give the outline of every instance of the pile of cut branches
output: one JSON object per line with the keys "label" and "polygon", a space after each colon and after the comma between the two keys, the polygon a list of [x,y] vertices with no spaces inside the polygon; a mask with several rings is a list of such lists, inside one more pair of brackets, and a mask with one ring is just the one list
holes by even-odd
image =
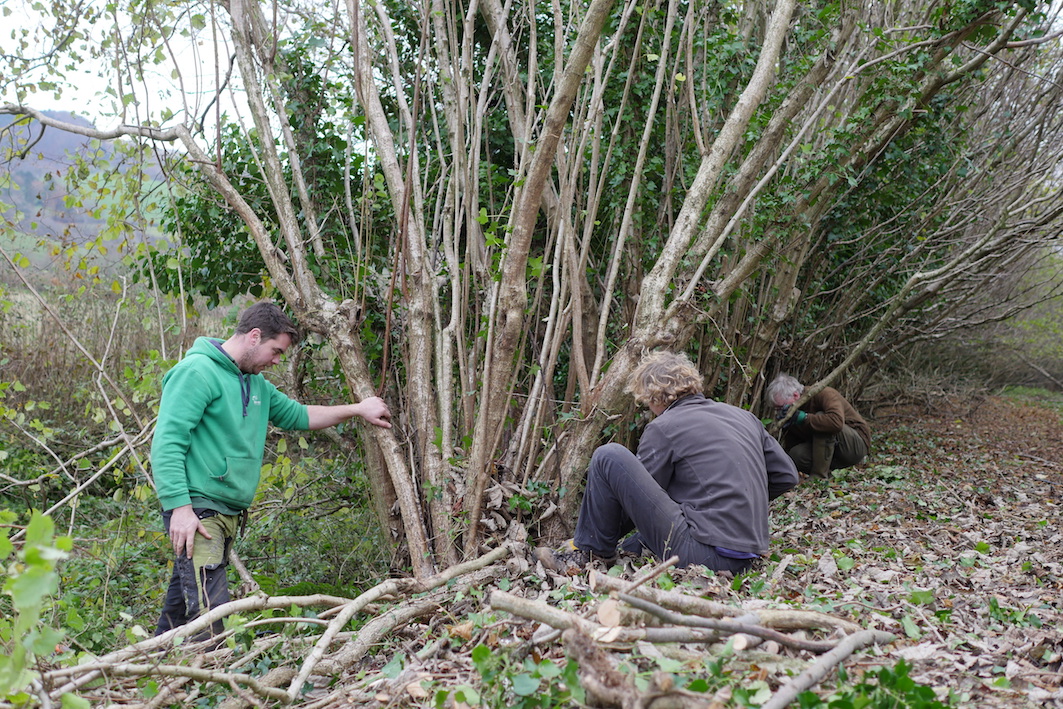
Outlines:
{"label": "pile of cut branches", "polygon": [[[512,543],[421,583],[407,578],[387,580],[353,599],[325,596],[281,597],[251,596],[212,610],[188,625],[75,667],[56,668],[42,673],[38,694],[44,704],[60,700],[65,692],[122,706],[190,705],[222,688],[233,695],[220,704],[228,708],[272,703],[316,707],[343,705],[436,705],[448,698],[454,706],[483,701],[487,693],[512,694],[511,703],[520,704],[519,672],[497,678],[498,687],[483,688],[484,673],[475,660],[475,647],[505,654],[508,666],[519,668],[532,656],[532,664],[574,665],[579,686],[561,686],[560,693],[576,702],[605,707],[708,707],[726,700],[734,692],[733,681],[706,682],[706,659],[727,659],[729,675],[779,687],[764,707],[782,707],[819,682],[856,650],[893,641],[895,637],[822,612],[788,609],[746,608],[705,598],[721,590],[701,568],[674,570],[675,558],[656,566],[631,559],[608,574],[594,570],[587,576],[559,576],[529,565],[527,547]],[[209,641],[189,642],[218,619],[228,619],[226,633]],[[253,672],[270,653],[288,659],[264,673]],[[284,626],[321,628],[317,634],[275,631]],[[540,585],[510,583],[514,571]],[[573,604],[551,601],[566,595],[579,600]],[[452,623],[459,615],[480,620]],[[361,618],[357,631],[345,629]],[[803,661],[809,665],[791,678]],[[303,609],[320,609],[308,617]]]}

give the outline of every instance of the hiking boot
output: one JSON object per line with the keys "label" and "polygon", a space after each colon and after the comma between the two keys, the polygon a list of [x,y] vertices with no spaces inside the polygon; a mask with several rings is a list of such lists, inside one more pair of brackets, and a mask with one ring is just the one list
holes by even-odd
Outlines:
{"label": "hiking boot", "polygon": [[536,548],[533,553],[534,557],[541,562],[544,567],[556,573],[571,575],[577,574],[593,561],[598,560],[609,566],[616,560],[616,555],[604,557],[576,547],[573,539],[569,539],[557,549],[551,549],[543,547]]}

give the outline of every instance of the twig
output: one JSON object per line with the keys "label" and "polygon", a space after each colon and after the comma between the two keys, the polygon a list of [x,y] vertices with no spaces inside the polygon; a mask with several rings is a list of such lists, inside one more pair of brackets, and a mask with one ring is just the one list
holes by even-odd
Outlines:
{"label": "twig", "polygon": [[631,707],[639,694],[630,676],[619,673],[599,646],[586,634],[575,628],[569,628],[564,631],[562,639],[569,655],[577,663],[580,682],[593,706],[608,706]]}
{"label": "twig", "polygon": [[278,644],[284,641],[284,637],[280,635],[268,639],[255,649],[232,663],[229,667],[230,670],[235,670],[252,662],[259,657],[273,649]]}
{"label": "twig", "polygon": [[630,593],[636,589],[662,574],[680,561],[678,556],[673,556],[655,567],[651,568],[648,572],[632,581],[626,592]]}
{"label": "twig", "polygon": [[260,590],[260,586],[248,570],[240,557],[234,548],[230,548],[228,559],[238,574],[242,582],[243,589],[243,595],[252,595],[256,593]]}
{"label": "twig", "polygon": [[847,636],[832,650],[824,654],[811,666],[778,690],[772,698],[762,705],[762,709],[782,709],[790,704],[801,693],[821,681],[831,670],[842,662],[855,651],[871,644],[887,644],[895,640],[895,635],[886,632],[865,630]]}
{"label": "twig", "polygon": [[[8,262],[23,285],[27,288],[40,304],[43,309],[51,316],[70,341],[85,357],[92,364],[98,375],[104,379],[111,387],[115,393],[129,408],[138,425],[143,429],[143,425],[130,398],[117,385],[106,371],[103,366],[85,347],[81,342],[69,329],[52,307],[26,278],[13,260],[1,246],[0,255]],[[45,123],[40,117],[34,115],[41,123]]]}
{"label": "twig", "polygon": [[789,564],[793,557],[791,554],[788,554],[780,560],[770,577],[770,585],[772,588],[776,587],[783,576]]}
{"label": "twig", "polygon": [[367,591],[354,600],[348,602],[344,608],[330,623],[310,654],[304,661],[298,674],[289,687],[287,696],[290,701],[297,697],[316,665],[322,658],[338,632],[361,610],[371,602],[388,595],[401,592],[416,593],[434,589],[465,573],[481,569],[511,554],[509,547],[500,547],[474,560],[454,566],[424,580],[408,579],[389,580]]}
{"label": "twig", "polygon": [[[760,619],[760,625],[780,630],[812,629],[819,628],[835,628],[849,634],[864,630],[860,625],[841,618],[816,611],[783,610],[773,609],[757,609],[756,613]],[[679,593],[649,588],[639,588],[634,595],[651,601],[663,607],[684,613],[704,617],[737,617],[749,612],[744,609],[701,598],[693,597]],[[624,592],[627,585],[624,581],[595,572],[593,577],[597,588]]]}
{"label": "twig", "polygon": [[51,699],[39,679],[33,679],[31,682],[31,687],[41,703],[41,709],[52,709]]}
{"label": "twig", "polygon": [[718,619],[684,615],[667,610],[653,603],[629,594],[620,594],[620,599],[639,609],[652,614],[667,622],[688,627],[705,628],[735,634],[744,634],[775,641],[784,646],[815,653],[824,653],[834,648],[836,643],[824,641],[811,641],[799,639],[775,630],[730,619]]}
{"label": "twig", "polygon": [[[144,429],[132,441],[126,440],[121,450],[87,480],[79,485],[62,499],[43,512],[44,515],[50,515],[71,500],[75,499],[79,494],[105,473],[120,463],[126,452],[132,453],[135,447],[145,442],[151,429]],[[14,539],[20,538],[26,530],[21,530],[11,537]]]}
{"label": "twig", "polygon": [[281,617],[277,618],[265,618],[247,622],[244,626],[246,628],[251,628],[264,625],[281,624],[300,624],[326,626],[329,623],[327,621],[317,618],[287,617]]}
{"label": "twig", "polygon": [[502,574],[504,569],[493,567],[484,570],[480,573],[455,585],[438,590],[430,596],[413,599],[378,616],[361,628],[356,637],[340,652],[330,659],[338,664],[340,670],[346,669],[360,660],[388,633],[416,618],[424,616],[441,607],[442,595],[452,596],[459,592],[467,591],[473,587],[483,587],[492,579]]}
{"label": "twig", "polygon": [[80,672],[97,671],[110,675],[133,677],[155,675],[185,677],[202,682],[214,682],[223,683],[236,682],[248,686],[258,695],[284,702],[288,702],[288,694],[283,690],[264,686],[254,677],[244,674],[219,672],[178,665],[165,665],[159,664],[141,665],[125,663],[115,664],[98,662],[61,669],[48,674],[54,677],[65,676]]}
{"label": "twig", "polygon": [[74,667],[74,672],[51,671],[42,676],[48,678],[57,677],[59,672],[64,676],[70,676],[78,672],[85,672],[81,676],[52,691],[53,697],[72,691],[98,678],[104,671],[93,668],[114,666],[135,657],[147,658],[170,649],[176,640],[195,635],[208,629],[216,621],[240,612],[289,607],[293,605],[302,607],[343,605],[350,600],[318,594],[311,596],[280,596],[274,597],[256,596],[228,602],[202,614],[187,624],[170,630],[163,634],[120,649],[98,659],[96,664]]}
{"label": "twig", "polygon": [[192,680],[188,677],[174,678],[172,682],[159,682],[159,693],[141,706],[141,709],[157,709],[162,706],[175,703],[171,701],[177,690],[185,684]]}
{"label": "twig", "polygon": [[[1032,460],[1033,460],[1045,465],[1059,469],[1063,469],[1063,466],[1056,462],[1028,454],[1019,452],[1014,455]],[[1051,484],[1056,484],[1054,481],[1046,480]]]}
{"label": "twig", "polygon": [[1059,389],[1063,390],[1063,381],[1061,381],[1039,365],[1032,361],[1022,353],[1016,351],[1018,358],[1036,371],[1056,385]]}
{"label": "twig", "polygon": [[[696,627],[655,627],[641,628],[604,626],[575,614],[554,607],[542,602],[521,598],[505,592],[495,590],[489,598],[489,604],[493,609],[500,610],[543,623],[560,630],[575,629],[603,644],[621,643],[628,644],[644,641],[652,643],[692,643],[709,644],[719,640],[719,629]],[[756,627],[731,621],[726,629],[733,633],[743,632]],[[820,652],[830,649],[834,645],[825,643]],[[773,632],[759,627],[760,632]]]}
{"label": "twig", "polygon": [[[258,680],[265,687],[279,687],[288,683],[296,673],[292,667],[278,666],[273,668]],[[233,688],[236,695],[227,699],[218,705],[217,709],[243,709],[248,706],[263,706],[263,704],[234,686]]]}

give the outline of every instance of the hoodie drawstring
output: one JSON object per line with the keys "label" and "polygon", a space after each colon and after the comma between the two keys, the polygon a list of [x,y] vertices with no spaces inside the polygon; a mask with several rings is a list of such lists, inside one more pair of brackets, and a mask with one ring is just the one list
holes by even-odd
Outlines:
{"label": "hoodie drawstring", "polygon": [[247,408],[250,401],[251,391],[250,375],[248,375],[241,373],[239,377],[241,385],[242,413],[245,418],[248,414]]}

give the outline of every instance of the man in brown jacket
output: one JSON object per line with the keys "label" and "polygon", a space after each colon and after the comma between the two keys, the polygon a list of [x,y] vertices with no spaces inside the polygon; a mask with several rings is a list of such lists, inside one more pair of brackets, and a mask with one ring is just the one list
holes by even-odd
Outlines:
{"label": "man in brown jacket", "polygon": [[[862,461],[870,451],[870,427],[851,404],[835,389],[826,386],[784,422],[783,448],[793,460],[799,472],[815,477],[826,478],[830,470],[847,468]],[[781,373],[767,386],[766,395],[769,404],[775,408],[777,419],[785,419],[792,405],[804,394],[805,388],[795,377]]]}

